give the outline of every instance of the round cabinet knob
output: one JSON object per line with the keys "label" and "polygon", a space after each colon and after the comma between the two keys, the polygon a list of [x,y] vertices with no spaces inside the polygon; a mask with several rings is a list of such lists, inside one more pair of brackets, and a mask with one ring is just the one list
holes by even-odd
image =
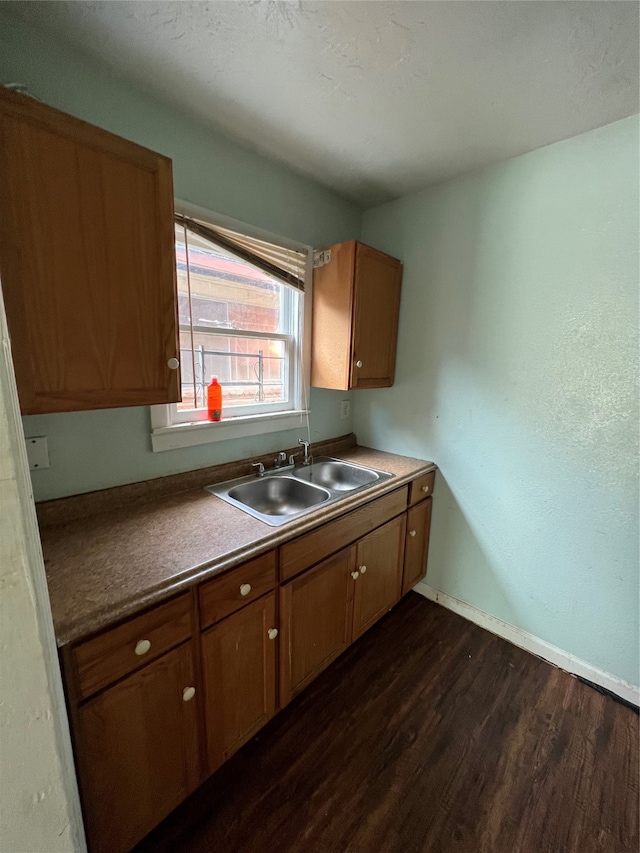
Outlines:
{"label": "round cabinet knob", "polygon": [[249,595],[252,589],[251,584],[247,583],[240,585],[240,595],[245,596]]}
{"label": "round cabinet knob", "polygon": [[422,485],[421,491],[425,493],[428,493],[429,489],[429,486],[427,485],[423,486]]}
{"label": "round cabinet knob", "polygon": [[177,358],[173,357],[168,360],[167,364],[170,370],[177,370],[179,366],[179,361]]}
{"label": "round cabinet knob", "polygon": [[135,655],[141,656],[145,654],[149,651],[151,646],[151,642],[146,639],[138,641],[135,647]]}
{"label": "round cabinet knob", "polygon": [[351,574],[352,578],[355,580],[359,577],[359,573],[356,569],[355,571],[352,571]]}
{"label": "round cabinet knob", "polygon": [[367,570],[367,566],[365,565],[363,565],[359,567],[360,574],[365,574]]}
{"label": "round cabinet knob", "polygon": [[363,366],[363,362],[361,360],[357,360],[356,362],[356,366],[357,368],[361,368]]}
{"label": "round cabinet knob", "polygon": [[194,696],[196,691],[192,685],[188,687],[184,688],[182,696],[184,702],[190,701]]}
{"label": "round cabinet knob", "polygon": [[409,532],[409,536],[414,537],[416,536],[416,530],[410,530]]}
{"label": "round cabinet knob", "polygon": [[268,636],[270,640],[274,640],[277,638],[278,634],[278,629],[274,628],[272,628],[268,630]]}

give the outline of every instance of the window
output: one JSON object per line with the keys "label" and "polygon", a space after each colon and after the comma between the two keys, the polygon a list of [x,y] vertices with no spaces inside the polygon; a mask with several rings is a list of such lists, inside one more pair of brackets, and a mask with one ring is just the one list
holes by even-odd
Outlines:
{"label": "window", "polygon": [[[310,249],[295,243],[275,242],[218,224],[218,217],[186,214],[176,213],[175,229],[182,403],[152,408],[152,441],[155,450],[298,426],[307,406],[303,356],[305,284],[308,276]],[[223,419],[218,425],[207,422],[206,388],[214,374],[223,388]],[[176,436],[187,431],[198,434],[179,441]],[[285,423],[283,419],[297,416],[296,422]]]}

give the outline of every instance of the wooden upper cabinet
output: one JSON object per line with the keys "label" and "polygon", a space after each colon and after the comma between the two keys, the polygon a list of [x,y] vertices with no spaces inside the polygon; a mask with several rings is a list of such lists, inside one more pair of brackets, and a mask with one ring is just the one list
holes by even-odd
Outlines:
{"label": "wooden upper cabinet", "polygon": [[0,88],[0,272],[22,412],[28,414],[174,402],[180,399],[179,358],[171,160],[29,98]]}
{"label": "wooden upper cabinet", "polygon": [[402,268],[402,263],[397,259],[357,241],[349,241],[329,248],[330,260],[314,269],[313,290],[313,326],[311,382],[313,386],[341,390],[388,387],[393,384],[394,379]]}

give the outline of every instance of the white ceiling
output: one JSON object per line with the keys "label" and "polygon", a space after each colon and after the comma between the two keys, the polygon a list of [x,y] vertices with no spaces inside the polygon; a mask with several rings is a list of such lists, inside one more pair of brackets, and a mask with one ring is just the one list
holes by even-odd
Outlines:
{"label": "white ceiling", "polygon": [[638,112],[638,4],[634,2],[555,0],[538,2],[478,0],[376,0],[300,0],[227,0],[214,2],[102,0],[98,2],[7,2],[16,14],[53,30],[147,91],[264,154],[284,162],[365,207],[385,201]]}

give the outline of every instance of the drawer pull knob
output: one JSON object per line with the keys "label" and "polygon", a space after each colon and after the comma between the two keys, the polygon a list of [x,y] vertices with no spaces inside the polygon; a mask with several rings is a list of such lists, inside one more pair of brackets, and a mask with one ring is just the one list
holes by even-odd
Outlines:
{"label": "drawer pull knob", "polygon": [[268,636],[270,640],[274,640],[277,638],[278,634],[278,629],[274,628],[272,628],[268,630]]}
{"label": "drawer pull knob", "polygon": [[428,493],[429,489],[429,486],[427,485],[421,487],[422,492],[427,493]]}
{"label": "drawer pull knob", "polygon": [[367,569],[367,565],[363,565],[359,567],[359,571],[361,575],[362,574],[366,573]]}
{"label": "drawer pull knob", "polygon": [[151,642],[146,639],[138,641],[135,647],[135,655],[141,656],[145,654],[149,651],[151,646]]}
{"label": "drawer pull knob", "polygon": [[188,687],[184,688],[182,696],[184,702],[190,701],[194,696],[196,691],[192,685]]}
{"label": "drawer pull knob", "polygon": [[359,571],[355,570],[356,571],[352,571],[351,574],[352,577],[355,581],[359,576]]}
{"label": "drawer pull knob", "polygon": [[170,370],[177,370],[179,366],[179,362],[177,358],[173,357],[168,360],[167,364]]}
{"label": "drawer pull knob", "polygon": [[417,530],[411,530],[410,529],[409,534],[411,537],[415,537],[417,532],[415,531]]}
{"label": "drawer pull knob", "polygon": [[245,596],[249,595],[252,589],[251,584],[247,583],[245,583],[240,586],[240,595]]}
{"label": "drawer pull knob", "polygon": [[361,360],[357,360],[356,362],[356,366],[357,368],[361,368],[363,366],[363,362]]}

